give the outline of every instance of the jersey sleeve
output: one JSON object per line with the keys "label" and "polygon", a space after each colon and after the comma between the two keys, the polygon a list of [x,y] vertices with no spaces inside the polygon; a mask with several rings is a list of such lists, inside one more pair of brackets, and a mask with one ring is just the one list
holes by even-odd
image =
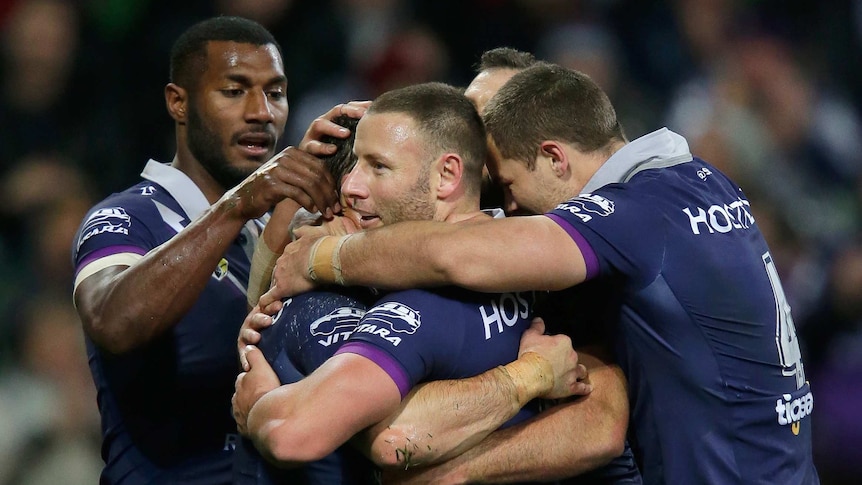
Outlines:
{"label": "jersey sleeve", "polygon": [[349,352],[365,356],[377,364],[388,373],[400,390],[402,398],[416,385],[449,360],[453,349],[452,342],[460,342],[461,338],[451,332],[463,332],[463,326],[450,324],[449,320],[439,314],[443,305],[437,294],[420,290],[409,290],[390,294],[368,310],[348,340],[336,354]]}
{"label": "jersey sleeve", "polygon": [[125,193],[118,196],[110,198],[90,210],[84,219],[74,240],[73,261],[75,268],[75,286],[86,276],[106,267],[114,265],[130,265],[159,244],[150,226],[158,216],[152,200],[135,197],[131,194]]}
{"label": "jersey sleeve", "polygon": [[546,215],[566,230],[579,247],[587,265],[587,278],[591,279],[597,276],[625,275],[637,284],[646,284],[656,276],[660,268],[666,230],[660,212],[652,209],[648,198],[641,194],[635,194],[624,185],[613,184],[588,194],[582,194],[559,205]]}
{"label": "jersey sleeve", "polygon": [[79,229],[75,242],[74,252],[76,265],[85,264],[98,256],[94,254],[106,254],[127,251],[144,254],[157,245],[150,227],[156,211],[149,199],[138,198],[127,196],[107,200],[89,211]]}

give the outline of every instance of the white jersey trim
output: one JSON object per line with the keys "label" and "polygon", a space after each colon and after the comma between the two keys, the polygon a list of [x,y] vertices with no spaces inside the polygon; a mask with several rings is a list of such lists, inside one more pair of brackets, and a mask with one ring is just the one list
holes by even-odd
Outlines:
{"label": "white jersey trim", "polygon": [[73,296],[79,285],[83,280],[104,269],[114,266],[132,266],[144,256],[133,253],[117,253],[101,258],[95,260],[89,263],[80,270],[76,276],[73,288]]}
{"label": "white jersey trim", "polygon": [[190,221],[196,220],[211,206],[200,189],[186,174],[167,163],[163,163],[150,159],[141,174],[142,178],[160,184],[176,201],[186,214]]}

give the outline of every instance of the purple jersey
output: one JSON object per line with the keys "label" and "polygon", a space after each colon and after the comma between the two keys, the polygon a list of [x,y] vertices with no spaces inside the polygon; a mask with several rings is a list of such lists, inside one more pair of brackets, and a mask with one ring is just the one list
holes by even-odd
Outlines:
{"label": "purple jersey", "polygon": [[612,156],[586,185],[584,193],[560,205],[547,215],[568,231],[585,256],[588,276],[608,289],[606,309],[616,307],[615,350],[629,382],[634,448],[646,483],[819,483],[811,452],[811,418],[813,398],[805,377],[791,315],[771,256],[741,189],[715,168],[691,155],[683,137],[663,129],[633,141]]}
{"label": "purple jersey", "polygon": [[[390,375],[404,397],[418,383],[431,380],[454,379],[476,375],[496,366],[508,363],[517,358],[521,334],[529,327],[535,303],[534,295],[521,293],[488,294],[471,292],[460,288],[449,287],[435,290],[410,290],[389,294],[367,312],[354,332],[338,352],[351,352],[366,356],[375,362]],[[624,453],[605,466],[574,478],[559,482],[568,484],[639,485],[642,481],[631,451],[627,444]],[[534,400],[503,426],[509,426],[537,414],[542,404]]]}
{"label": "purple jersey", "polygon": [[[365,314],[354,332],[337,353],[349,352],[362,355],[372,360],[388,373],[400,390],[402,398],[417,384],[424,381],[470,377],[517,359],[521,335],[530,325],[533,303],[533,295],[520,293],[484,294],[452,287],[438,289],[401,291],[388,294]],[[532,405],[523,409],[508,425],[535,414],[537,408]]]}
{"label": "purple jersey", "polygon": [[[282,300],[284,306],[273,318],[273,324],[261,331],[261,339],[258,346],[278,376],[282,384],[297,382],[312,372],[336,352],[355,328],[369,306],[377,299],[377,295],[363,287],[333,287],[326,290],[312,291]],[[308,463],[301,467],[282,469],[267,463],[259,454],[251,441],[243,437],[238,443],[234,464],[234,485],[264,485],[287,483],[299,485],[308,484],[356,485],[376,483],[375,469],[372,463],[349,445],[344,445],[323,459]]]}
{"label": "purple jersey", "polygon": [[[236,336],[247,312],[245,292],[249,273],[250,257],[261,223],[251,220],[220,260],[195,305],[172,329],[139,349],[118,356],[104,353],[87,338],[89,362],[97,389],[103,436],[102,456],[106,463],[101,483],[230,483],[233,448],[237,434],[230,406],[237,371]],[[86,276],[106,267],[122,264],[128,265],[174,236],[209,207],[204,195],[183,173],[166,164],[150,161],[142,174],[144,181],[123,192],[109,196],[88,212],[76,237],[73,252],[77,284]]]}

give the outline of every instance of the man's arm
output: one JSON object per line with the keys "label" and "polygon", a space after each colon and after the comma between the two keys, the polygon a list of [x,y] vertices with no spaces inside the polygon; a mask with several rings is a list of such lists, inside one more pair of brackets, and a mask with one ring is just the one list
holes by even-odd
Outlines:
{"label": "man's arm", "polygon": [[588,367],[593,390],[590,394],[553,407],[531,420],[492,433],[478,445],[453,459],[436,466],[414,468],[400,473],[395,469],[388,471],[387,483],[505,483],[525,481],[557,479],[577,475],[604,465],[623,452],[628,421],[628,405],[625,379],[619,367],[582,351],[578,354]]}
{"label": "man's arm", "polygon": [[349,136],[349,130],[337,124],[333,120],[341,116],[347,116],[358,119],[363,116],[372,102],[368,101],[352,101],[336,105],[328,111],[315,119],[311,122],[299,145],[300,149],[316,156],[324,156],[334,154],[337,150],[337,145],[321,141],[325,135],[337,138],[345,138]]}
{"label": "man's arm", "polygon": [[[582,282],[586,276],[586,264],[578,246],[562,227],[548,217],[540,215],[488,220],[467,224],[454,224],[435,222],[403,222],[351,235],[341,245],[334,241],[319,244],[310,238],[303,238],[287,246],[274,267],[274,288],[264,294],[260,302],[264,308],[275,300],[311,289],[315,285],[334,282],[383,288],[404,288],[452,284],[480,291],[560,290]],[[339,273],[335,273],[331,262],[337,262]],[[337,257],[331,257],[337,248]]]}
{"label": "man's arm", "polygon": [[[277,258],[292,238],[290,227],[294,216],[301,206],[291,199],[286,199],[275,206],[268,224],[257,243],[252,261],[247,297],[248,307],[252,308],[256,306],[261,295],[270,288],[271,274]],[[358,119],[362,117],[370,105],[371,101],[350,101],[352,102],[337,105],[311,122],[299,146],[301,150],[318,157],[324,157],[337,151],[337,145],[321,141],[327,137],[346,139],[350,134],[348,129],[335,123],[333,120],[343,115]]]}
{"label": "man's arm", "polygon": [[256,243],[252,257],[247,288],[247,303],[249,308],[254,308],[257,304],[260,296],[269,289],[271,281],[271,275],[277,259],[286,245],[290,242],[289,227],[291,221],[301,206],[290,199],[285,199],[274,207],[268,222]]}
{"label": "man's arm", "polygon": [[570,337],[563,335],[544,335],[544,321],[537,318],[521,338],[518,360],[471,378],[429,382],[418,386],[403,400],[399,409],[385,420],[366,430],[355,442],[377,465],[401,467],[439,462],[460,454],[472,447],[511,418],[528,402],[539,397],[553,399],[590,393],[592,386],[587,383],[587,368],[578,362],[578,354],[572,349]]}
{"label": "man's arm", "polygon": [[[394,386],[394,382],[378,365],[363,357],[348,353],[336,355],[303,381],[268,392],[280,386],[278,379],[256,348],[250,345],[243,348],[248,371],[238,376],[234,401],[234,415],[241,433],[250,435],[257,433],[263,452],[274,460],[295,463],[310,460],[335,449],[352,433],[376,423],[373,429],[386,429],[393,419],[382,420],[389,415],[397,416],[399,396],[397,389],[395,403],[356,398],[369,391],[377,398],[384,397],[375,390]],[[586,375],[585,367],[579,364],[569,338],[564,335],[543,335],[544,324],[538,319],[522,338],[520,355],[517,360],[470,379],[440,382],[460,391],[446,394],[453,397],[444,406],[450,414],[441,416],[436,427],[415,427],[416,434],[399,436],[403,441],[392,440],[380,444],[385,456],[374,457],[375,461],[403,462],[409,459],[412,447],[421,445],[424,449],[418,454],[445,454],[458,446],[469,447],[516,413],[524,404],[537,397],[555,398],[590,392],[591,386],[581,381]],[[338,406],[349,409],[350,417],[361,421],[351,425],[326,416],[340,416]],[[281,426],[281,431],[272,434],[266,425],[254,422],[262,417]],[[302,436],[317,432],[316,426],[325,426],[327,435],[312,438],[286,434],[299,432]],[[374,406],[386,406],[385,415],[371,422]],[[315,440],[304,456],[300,450],[291,451],[296,443],[310,443]],[[340,369],[341,374],[315,385],[314,380]],[[315,399],[325,399],[327,404],[337,406],[329,411],[322,411],[323,405],[315,404]],[[292,420],[300,420],[312,429],[305,429],[300,425],[290,425],[285,416]],[[366,454],[370,445],[366,439],[378,433],[362,433]],[[345,356],[352,356],[348,364],[334,367],[334,362],[344,362]],[[342,395],[323,394],[343,391],[351,396],[347,401]],[[265,409],[254,403],[264,394]],[[278,398],[273,396],[289,390],[292,394]],[[425,428],[440,432],[432,436],[425,433]],[[346,384],[339,384],[335,377],[346,379]],[[305,410],[290,410],[301,405]],[[363,370],[360,365],[369,366],[369,370]],[[304,397],[302,390],[313,397]]]}
{"label": "man's arm", "polygon": [[353,435],[384,418],[398,407],[401,397],[396,384],[387,373],[374,362],[360,355],[348,353],[335,355],[304,379],[296,383],[278,386],[278,379],[258,349],[251,349],[247,354],[250,370],[239,375],[233,400],[234,415],[241,432],[251,439],[264,457],[278,466],[293,466],[321,459],[349,440]]}
{"label": "man's arm", "polygon": [[106,267],[82,280],[75,289],[74,299],[86,333],[101,347],[112,353],[123,353],[142,345],[169,329],[187,313],[199,296],[218,262],[248,220],[259,216],[287,196],[309,207],[323,206],[330,207],[336,202],[331,178],[316,159],[293,148],[288,148],[222,197],[199,218],[167,242],[152,250],[130,266],[120,265]]}

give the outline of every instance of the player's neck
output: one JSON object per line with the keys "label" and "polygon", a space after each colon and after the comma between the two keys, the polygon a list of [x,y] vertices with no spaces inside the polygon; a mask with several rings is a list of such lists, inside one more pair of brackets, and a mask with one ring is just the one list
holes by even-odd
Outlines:
{"label": "player's neck", "polygon": [[444,219],[445,222],[452,223],[457,223],[469,220],[480,220],[492,217],[491,216],[482,211],[477,207],[475,209],[468,211],[458,212],[454,212],[450,213],[448,217]]}
{"label": "player's neck", "polygon": [[182,157],[178,152],[172,161],[171,165],[188,176],[204,195],[210,204],[215,203],[226,191],[199,162],[189,155]]}

